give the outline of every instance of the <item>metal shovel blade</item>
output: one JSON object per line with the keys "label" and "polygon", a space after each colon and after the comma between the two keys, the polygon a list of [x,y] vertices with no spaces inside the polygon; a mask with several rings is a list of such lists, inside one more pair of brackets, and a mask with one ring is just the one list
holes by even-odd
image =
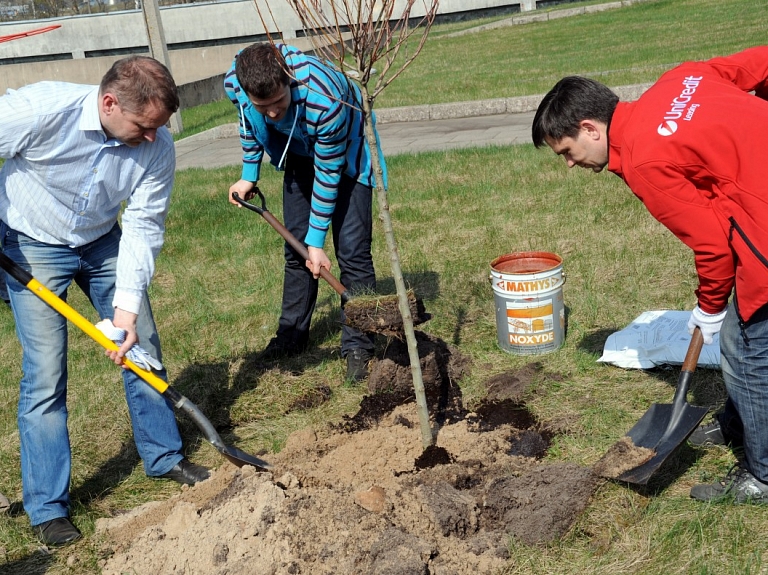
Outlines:
{"label": "metal shovel blade", "polygon": [[[265,471],[273,469],[270,464],[254,456],[248,454],[236,447],[225,444],[210,421],[195,404],[169,385],[162,393],[175,407],[186,414],[197,426],[207,440],[229,461],[238,467],[249,465]],[[154,387],[153,383],[147,380],[146,375],[136,372],[148,383]]]}
{"label": "metal shovel blade", "polygon": [[655,453],[650,460],[632,469],[626,471],[616,478],[620,481],[642,485],[646,484],[654,472],[662,465],[678,446],[682,444],[699,425],[709,410],[705,407],[693,406],[687,403],[686,398],[692,375],[696,367],[703,344],[703,337],[696,327],[683,364],[672,404],[653,404],[632,429],[626,434],[635,446],[650,449]]}

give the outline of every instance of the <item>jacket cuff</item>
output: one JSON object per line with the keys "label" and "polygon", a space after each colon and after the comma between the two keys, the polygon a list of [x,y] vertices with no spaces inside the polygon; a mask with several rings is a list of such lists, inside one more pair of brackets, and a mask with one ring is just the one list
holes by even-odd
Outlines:
{"label": "jacket cuff", "polygon": [[242,171],[241,179],[252,182],[258,182],[260,173],[260,164],[243,164]]}
{"label": "jacket cuff", "polygon": [[305,238],[305,242],[308,246],[323,249],[327,232],[319,230],[315,228],[310,228]]}

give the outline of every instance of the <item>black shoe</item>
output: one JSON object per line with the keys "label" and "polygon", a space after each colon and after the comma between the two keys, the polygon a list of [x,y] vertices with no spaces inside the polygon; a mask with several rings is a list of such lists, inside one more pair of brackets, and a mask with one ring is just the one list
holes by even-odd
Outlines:
{"label": "black shoe", "polygon": [[691,445],[699,447],[710,445],[726,445],[726,440],[723,434],[721,426],[717,418],[714,418],[711,423],[701,425],[689,436],[688,441]]}
{"label": "black shoe", "polygon": [[279,336],[271,339],[268,345],[258,354],[258,358],[263,361],[273,361],[297,356],[306,351],[308,345],[295,342]]}
{"label": "black shoe", "polygon": [[181,484],[194,485],[209,478],[210,474],[208,469],[202,466],[194,464],[185,458],[183,459],[170,470],[164,474],[156,477],[159,479],[171,479]]}
{"label": "black shoe", "polygon": [[367,350],[360,348],[354,348],[346,355],[347,368],[345,381],[353,383],[357,383],[362,381],[367,378],[369,364],[372,358],[372,353]]}
{"label": "black shoe", "polygon": [[67,517],[59,517],[32,527],[32,529],[39,541],[45,545],[51,547],[63,546],[73,542],[81,538],[81,533]]}

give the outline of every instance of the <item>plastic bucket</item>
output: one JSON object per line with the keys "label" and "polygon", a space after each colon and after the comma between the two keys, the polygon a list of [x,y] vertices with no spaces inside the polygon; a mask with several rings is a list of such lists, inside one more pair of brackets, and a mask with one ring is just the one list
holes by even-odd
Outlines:
{"label": "plastic bucket", "polygon": [[563,344],[565,329],[565,316],[562,289],[565,279],[562,267],[563,259],[552,252],[518,252],[500,256],[491,262],[490,278],[494,294],[496,314],[498,345],[505,351],[521,355],[545,354],[557,350]]}

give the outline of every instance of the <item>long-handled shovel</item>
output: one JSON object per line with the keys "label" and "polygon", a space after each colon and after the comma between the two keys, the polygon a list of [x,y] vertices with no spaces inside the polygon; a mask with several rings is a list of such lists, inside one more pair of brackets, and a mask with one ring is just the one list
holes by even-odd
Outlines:
{"label": "long-handled shovel", "polygon": [[[196,405],[152,372],[141,368],[126,358],[123,364],[171,402],[176,408],[186,413],[198,427],[209,442],[227,459],[238,467],[249,465],[266,470],[270,469],[270,465],[264,461],[248,454],[233,446],[225,445],[213,426]],[[23,285],[106,349],[115,351],[120,348],[84,317],[38,281],[29,273],[0,251],[0,266]]]}
{"label": "long-handled shovel", "polygon": [[703,344],[703,337],[698,326],[694,332],[684,360],[672,404],[653,404],[637,423],[627,434],[635,446],[652,450],[654,454],[648,461],[621,474],[616,479],[635,484],[646,484],[651,476],[673,452],[699,425],[708,411],[707,407],[693,406],[687,403],[686,398],[692,375],[695,370]]}
{"label": "long-handled shovel", "polygon": [[[370,301],[360,301],[365,298],[355,298],[355,302],[359,304],[356,311],[350,313],[351,305],[347,310],[347,324],[363,331],[373,331],[386,334],[391,332],[396,334],[402,331],[402,319],[399,312],[397,296],[384,296],[369,299]],[[260,199],[260,206],[245,201],[235,192],[232,196],[240,205],[261,215],[299,255],[303,260],[309,260],[308,248],[291,233],[267,208],[265,197],[256,186],[253,191]],[[351,295],[338,279],[333,276],[326,268],[320,268],[320,276],[340,295],[342,305],[346,305],[352,301]],[[431,316],[425,312],[422,302],[414,297],[409,297],[410,309],[414,325],[420,324],[428,320]],[[351,315],[358,319],[352,319]]]}
{"label": "long-handled shovel", "polygon": [[[265,197],[258,188],[254,188],[255,194],[259,196],[261,202],[261,206],[249,203],[243,199],[235,192],[232,197],[242,206],[254,211],[263,217],[284,239],[304,260],[309,260],[309,255],[307,247],[301,242],[267,209]],[[350,300],[351,296],[344,286],[325,268],[320,268],[320,275],[341,297],[342,304],[346,304]]]}

